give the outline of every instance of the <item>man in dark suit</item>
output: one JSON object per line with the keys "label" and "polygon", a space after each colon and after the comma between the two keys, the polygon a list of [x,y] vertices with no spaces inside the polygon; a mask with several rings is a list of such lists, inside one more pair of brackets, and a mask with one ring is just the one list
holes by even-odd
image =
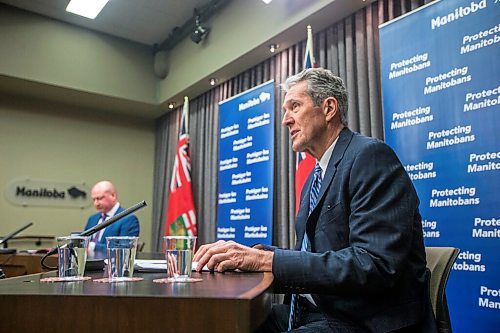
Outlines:
{"label": "man in dark suit", "polygon": [[[88,219],[85,230],[89,229],[100,223],[125,210],[120,205],[117,198],[117,193],[113,184],[109,181],[101,181],[92,186],[91,195],[94,206],[99,212],[90,216]],[[106,237],[111,236],[139,236],[140,228],[138,218],[132,214],[121,219],[91,236],[89,247],[89,253],[102,252],[106,250]]]}
{"label": "man in dark suit", "polygon": [[290,305],[276,305],[261,328],[262,332],[279,332],[297,329],[301,332],[435,332],[435,325],[428,297],[426,264],[418,197],[409,177],[392,149],[382,142],[353,132],[347,128],[347,92],[341,79],[327,70],[319,68],[306,70],[289,78],[283,86],[285,91],[283,124],[289,128],[293,150],[307,152],[317,159],[317,164],[303,187],[299,211],[296,220],[297,243],[294,250],[281,249],[262,245],[251,248],[232,242],[219,242],[201,246],[194,258],[200,268],[204,265],[219,271],[237,268],[250,271],[272,271],[275,289],[292,295]]}

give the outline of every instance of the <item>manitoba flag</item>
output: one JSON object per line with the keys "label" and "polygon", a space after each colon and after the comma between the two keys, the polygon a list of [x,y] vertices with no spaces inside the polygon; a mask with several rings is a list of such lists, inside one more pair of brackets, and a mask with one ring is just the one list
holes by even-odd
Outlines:
{"label": "manitoba flag", "polygon": [[[300,203],[300,195],[304,184],[309,174],[313,169],[316,162],[314,158],[308,154],[304,152],[298,152],[296,160],[295,191],[295,201],[296,215],[299,209]],[[307,26],[307,38],[305,55],[304,62],[304,69],[316,67],[313,51],[313,39],[312,30],[311,26]]]}
{"label": "manitoba flag", "polygon": [[177,150],[170,187],[170,193],[168,201],[165,235],[185,235],[196,236],[197,234],[195,209],[194,204],[190,171],[191,173],[191,164],[189,152],[188,117],[189,109],[189,105],[188,98],[184,96],[184,104],[182,114]]}

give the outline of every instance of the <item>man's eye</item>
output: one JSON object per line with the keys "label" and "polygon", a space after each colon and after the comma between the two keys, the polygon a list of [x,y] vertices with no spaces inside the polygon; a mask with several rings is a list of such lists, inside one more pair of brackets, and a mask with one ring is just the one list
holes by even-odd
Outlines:
{"label": "man's eye", "polygon": [[299,107],[299,103],[293,103],[292,106],[292,110],[297,111],[295,110]]}

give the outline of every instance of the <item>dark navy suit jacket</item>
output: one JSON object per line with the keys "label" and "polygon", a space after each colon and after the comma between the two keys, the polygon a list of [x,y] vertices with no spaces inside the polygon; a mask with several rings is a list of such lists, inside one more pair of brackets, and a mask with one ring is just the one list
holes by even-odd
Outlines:
{"label": "dark navy suit jacket", "polygon": [[[428,323],[431,328],[426,332],[434,332],[435,325],[428,297],[426,265],[418,197],[410,179],[393,150],[381,141],[357,134],[344,127],[335,146],[322,182],[317,206],[308,217],[309,195],[312,178],[312,172],[302,189],[300,209],[296,219],[297,244],[294,250],[274,249],[273,270],[275,286],[278,290],[293,293],[310,293],[320,310],[329,316],[361,325],[371,332],[385,332],[420,323]],[[310,242],[309,252],[299,251],[306,231]]]}
{"label": "dark navy suit jacket", "polygon": [[[140,228],[138,218],[133,214],[125,217],[113,223],[109,226],[105,228],[103,233],[100,239],[96,244],[95,251],[104,252],[106,249],[106,237],[111,236],[139,236]],[[89,217],[86,225],[85,230],[89,229],[97,225],[101,217],[101,213],[99,212]],[[115,214],[117,214],[125,210],[124,208],[120,206]]]}

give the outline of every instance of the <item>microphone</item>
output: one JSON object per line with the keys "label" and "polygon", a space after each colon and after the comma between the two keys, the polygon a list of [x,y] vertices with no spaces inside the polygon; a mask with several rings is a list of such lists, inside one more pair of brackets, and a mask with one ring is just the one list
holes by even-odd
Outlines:
{"label": "microphone", "polygon": [[[147,206],[145,200],[140,202],[129,208],[101,223],[91,228],[80,233],[79,236],[89,236],[101,230],[123,218],[140,209]],[[57,247],[47,253],[42,259],[42,266],[44,266],[43,261],[46,257],[54,254],[58,251]]]}
{"label": "microphone", "polygon": [[79,234],[79,236],[89,236],[105,228],[111,224],[114,223],[124,217],[146,206],[147,205],[145,201],[144,200],[140,202],[129,208],[101,223]]}
{"label": "microphone", "polygon": [[[17,230],[9,234],[0,240],[0,244],[6,243],[9,240],[18,234],[32,225],[34,224],[31,222],[29,223]],[[0,248],[0,254],[8,254],[15,253],[16,251],[16,249],[6,248]]]}

